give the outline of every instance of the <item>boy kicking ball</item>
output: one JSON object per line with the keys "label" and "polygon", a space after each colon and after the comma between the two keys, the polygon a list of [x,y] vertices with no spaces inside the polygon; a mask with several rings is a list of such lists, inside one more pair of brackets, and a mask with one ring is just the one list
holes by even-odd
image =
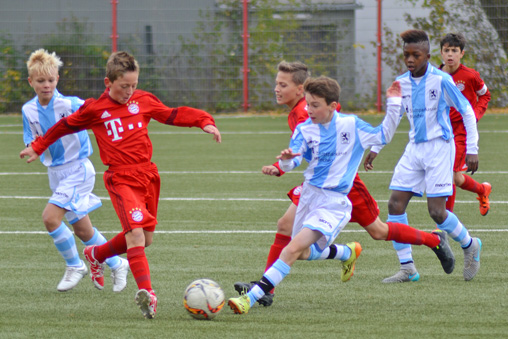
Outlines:
{"label": "boy kicking ball", "polygon": [[286,172],[295,169],[305,159],[309,164],[304,173],[305,180],[302,186],[302,191],[296,212],[291,241],[282,251],[279,258],[263,275],[261,279],[246,293],[236,298],[230,298],[228,304],[236,314],[245,314],[261,298],[279,284],[290,272],[291,266],[298,260],[317,260],[323,251],[328,248],[351,218],[352,205],[347,195],[351,188],[365,149],[374,145],[384,145],[391,140],[398,123],[401,100],[401,90],[398,82],[394,82],[387,91],[387,113],[381,125],[375,128],[353,115],[340,114],[336,110],[339,101],[340,87],[336,81],[328,77],[308,78],[304,84],[305,97],[308,107],[309,120],[297,126],[291,140],[289,148],[282,150],[278,157],[280,168]]}
{"label": "boy kicking ball", "polygon": [[122,231],[103,245],[85,247],[84,254],[90,265],[92,276],[99,277],[103,275],[103,263],[107,258],[126,253],[130,268],[139,289],[134,299],[145,318],[150,319],[155,317],[157,305],[157,298],[152,286],[149,265],[144,249],[151,244],[157,223],[157,216],[160,188],[160,178],[157,167],[152,161],[152,144],[148,134],[148,125],[152,119],[164,124],[185,127],[200,127],[204,132],[212,134],[215,141],[221,143],[221,136],[211,115],[204,111],[188,107],[169,108],[151,93],[136,89],[139,75],[139,66],[134,57],[126,52],[114,52],[107,61],[105,83],[106,89],[99,99],[88,99],[76,113],[60,121],[20,153],[21,158],[28,156],[28,162],[33,161],[51,145],[63,136],[85,129],[92,129],[99,147],[101,159],[108,169],[104,174],[104,182],[122,226]]}

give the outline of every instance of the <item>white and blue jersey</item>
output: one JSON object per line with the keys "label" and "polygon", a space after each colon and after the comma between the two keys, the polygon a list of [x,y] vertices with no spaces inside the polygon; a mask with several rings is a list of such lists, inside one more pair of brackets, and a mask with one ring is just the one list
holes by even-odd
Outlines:
{"label": "white and blue jersey", "polygon": [[410,142],[417,143],[426,142],[438,138],[445,140],[449,140],[453,138],[453,131],[450,120],[450,107],[454,107],[461,113],[467,133],[467,154],[478,154],[478,136],[476,126],[476,120],[473,109],[467,100],[458,89],[450,75],[436,68],[429,63],[425,75],[419,79],[415,80],[409,71],[404,74],[399,76],[396,80],[400,82],[402,93],[402,99],[401,118],[405,111],[410,124],[409,138]]}
{"label": "white and blue jersey", "polygon": [[[23,105],[22,109],[23,125],[23,136],[25,145],[28,147],[37,136],[41,136],[59,120],[75,112],[84,102],[79,97],[63,96],[56,89],[53,96],[47,107],[40,104],[37,96]],[[93,151],[89,136],[85,130],[61,138],[49,147],[40,157],[41,162],[48,167],[58,166],[89,157]]]}
{"label": "white and blue jersey", "polygon": [[305,181],[311,185],[319,188],[331,190],[347,195],[351,188],[365,149],[374,145],[383,145],[390,142],[399,122],[400,98],[389,98],[387,113],[381,125],[374,127],[354,115],[348,115],[335,112],[331,121],[327,125],[315,124],[309,119],[297,126],[291,140],[289,147],[296,153],[301,153],[301,155],[292,159],[279,161],[282,170],[287,172],[300,165],[304,158],[310,164],[304,172]]}

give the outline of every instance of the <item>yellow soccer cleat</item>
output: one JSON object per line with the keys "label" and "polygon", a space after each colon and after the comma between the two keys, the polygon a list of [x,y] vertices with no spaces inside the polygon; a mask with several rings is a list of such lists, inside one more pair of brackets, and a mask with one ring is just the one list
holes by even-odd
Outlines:
{"label": "yellow soccer cleat", "polygon": [[361,245],[357,242],[350,242],[352,243],[348,243],[345,245],[351,249],[351,255],[349,259],[345,261],[342,262],[342,266],[341,279],[344,283],[345,282],[349,281],[352,276],[353,276],[355,268],[355,263],[359,256],[360,256],[362,249]]}
{"label": "yellow soccer cleat", "polygon": [[235,314],[247,314],[251,307],[250,303],[250,299],[247,294],[244,294],[239,297],[235,298],[231,298],[228,300],[228,304]]}

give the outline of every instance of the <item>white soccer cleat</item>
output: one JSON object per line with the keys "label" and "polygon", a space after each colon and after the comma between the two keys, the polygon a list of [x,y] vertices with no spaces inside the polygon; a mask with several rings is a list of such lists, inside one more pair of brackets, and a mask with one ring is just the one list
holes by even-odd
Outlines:
{"label": "white soccer cleat", "polygon": [[67,266],[63,277],[57,286],[57,290],[61,292],[67,291],[75,287],[79,282],[82,278],[88,274],[88,270],[85,264],[81,261],[82,265],[81,267],[75,267]]}
{"label": "white soccer cleat", "polygon": [[150,292],[145,289],[141,289],[136,293],[135,300],[136,303],[140,309],[143,315],[147,319],[152,319],[155,317],[157,305],[157,297],[153,291]]}
{"label": "white soccer cleat", "polygon": [[127,277],[129,270],[129,264],[127,260],[123,258],[120,258],[121,262],[120,266],[115,269],[111,271],[111,277],[113,285],[113,291],[116,292],[121,292],[126,287],[127,283]]}

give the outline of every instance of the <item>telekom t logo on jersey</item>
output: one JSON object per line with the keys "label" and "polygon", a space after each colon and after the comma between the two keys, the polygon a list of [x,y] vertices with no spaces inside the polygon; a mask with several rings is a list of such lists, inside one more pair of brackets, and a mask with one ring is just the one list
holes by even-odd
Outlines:
{"label": "telekom t logo on jersey", "polygon": [[122,126],[121,120],[119,118],[115,119],[114,119],[104,122],[107,132],[108,136],[114,135],[112,141],[116,141],[121,139],[123,138],[119,135],[125,130]]}

